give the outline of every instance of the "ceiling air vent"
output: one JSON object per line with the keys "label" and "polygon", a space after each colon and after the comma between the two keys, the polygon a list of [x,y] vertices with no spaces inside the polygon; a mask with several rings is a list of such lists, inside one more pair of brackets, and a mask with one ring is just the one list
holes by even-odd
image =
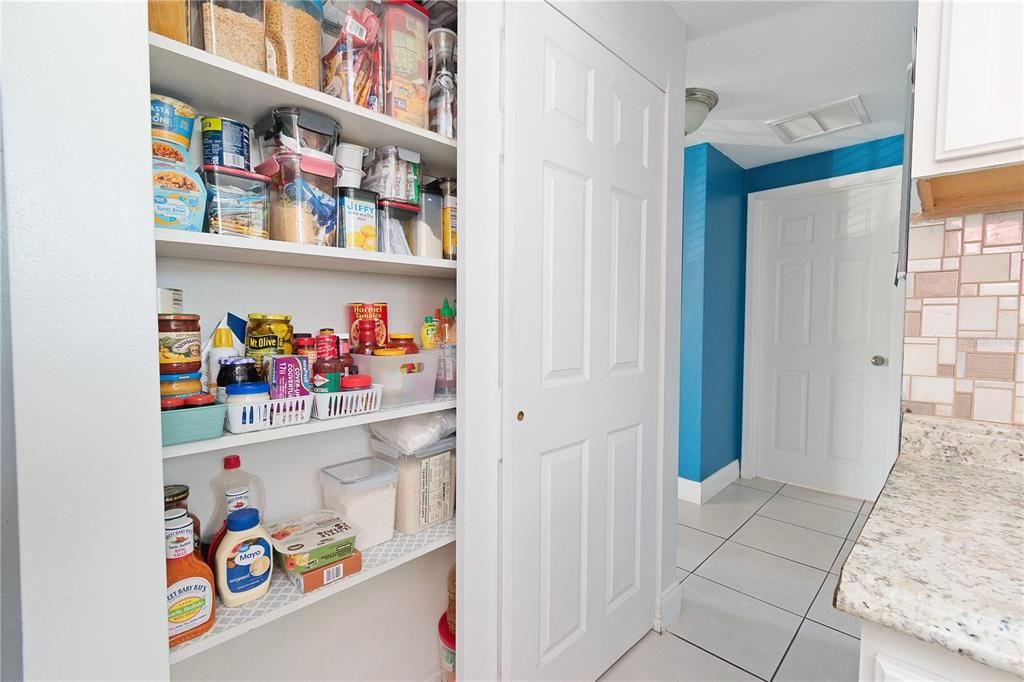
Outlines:
{"label": "ceiling air vent", "polygon": [[766,125],[772,129],[780,139],[787,144],[864,124],[870,121],[863,103],[858,95],[816,108],[808,112],[793,115],[767,122]]}

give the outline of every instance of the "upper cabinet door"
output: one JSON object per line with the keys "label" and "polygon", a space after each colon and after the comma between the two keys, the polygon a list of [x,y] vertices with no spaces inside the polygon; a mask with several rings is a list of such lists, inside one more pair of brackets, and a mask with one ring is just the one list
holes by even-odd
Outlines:
{"label": "upper cabinet door", "polygon": [[914,133],[913,176],[919,178],[1024,162],[1024,4],[1017,2],[980,2],[945,0],[941,2],[921,2],[919,8],[916,93]]}

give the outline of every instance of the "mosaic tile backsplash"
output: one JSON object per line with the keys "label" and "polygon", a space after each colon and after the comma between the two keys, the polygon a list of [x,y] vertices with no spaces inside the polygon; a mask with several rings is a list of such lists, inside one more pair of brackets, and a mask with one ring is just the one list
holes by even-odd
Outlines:
{"label": "mosaic tile backsplash", "polygon": [[905,337],[902,396],[905,412],[1003,423],[1024,424],[1024,298],[1022,288],[1021,262],[1024,249],[1024,210],[958,216],[939,222],[919,222],[910,227],[909,256],[905,309]]}

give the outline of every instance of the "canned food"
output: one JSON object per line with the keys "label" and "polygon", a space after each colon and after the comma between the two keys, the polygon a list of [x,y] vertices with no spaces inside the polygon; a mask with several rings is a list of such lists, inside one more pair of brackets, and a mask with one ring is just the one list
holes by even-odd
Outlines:
{"label": "canned food", "polygon": [[162,95],[151,94],[151,117],[152,137],[177,143],[184,146],[187,151],[190,145],[196,115],[196,111],[189,105],[173,98]]}
{"label": "canned food", "polygon": [[231,119],[220,117],[203,117],[202,122],[202,138],[203,164],[246,171],[250,171],[250,128],[245,124]]}
{"label": "canned food", "polygon": [[165,288],[158,288],[158,313],[163,314],[181,314],[183,311],[183,293],[181,289]]}
{"label": "canned food", "polygon": [[262,357],[266,355],[278,354],[293,355],[293,330],[290,315],[253,313],[249,315],[245,338],[246,356],[256,358],[259,366],[262,366]]}
{"label": "canned food", "polygon": [[349,311],[349,322],[350,338],[358,339],[358,319],[373,319],[375,322],[376,342],[378,346],[386,346],[388,342],[388,303],[350,303],[348,307]]}

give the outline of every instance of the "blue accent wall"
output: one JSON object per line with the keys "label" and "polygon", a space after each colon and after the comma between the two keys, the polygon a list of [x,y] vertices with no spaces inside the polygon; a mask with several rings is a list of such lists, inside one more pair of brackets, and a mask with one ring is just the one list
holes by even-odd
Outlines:
{"label": "blue accent wall", "polygon": [[683,243],[679,477],[700,482],[739,457],[742,425],[742,395],[747,193],[900,165],[903,159],[903,135],[894,136],[745,170],[708,143],[685,148]]}

